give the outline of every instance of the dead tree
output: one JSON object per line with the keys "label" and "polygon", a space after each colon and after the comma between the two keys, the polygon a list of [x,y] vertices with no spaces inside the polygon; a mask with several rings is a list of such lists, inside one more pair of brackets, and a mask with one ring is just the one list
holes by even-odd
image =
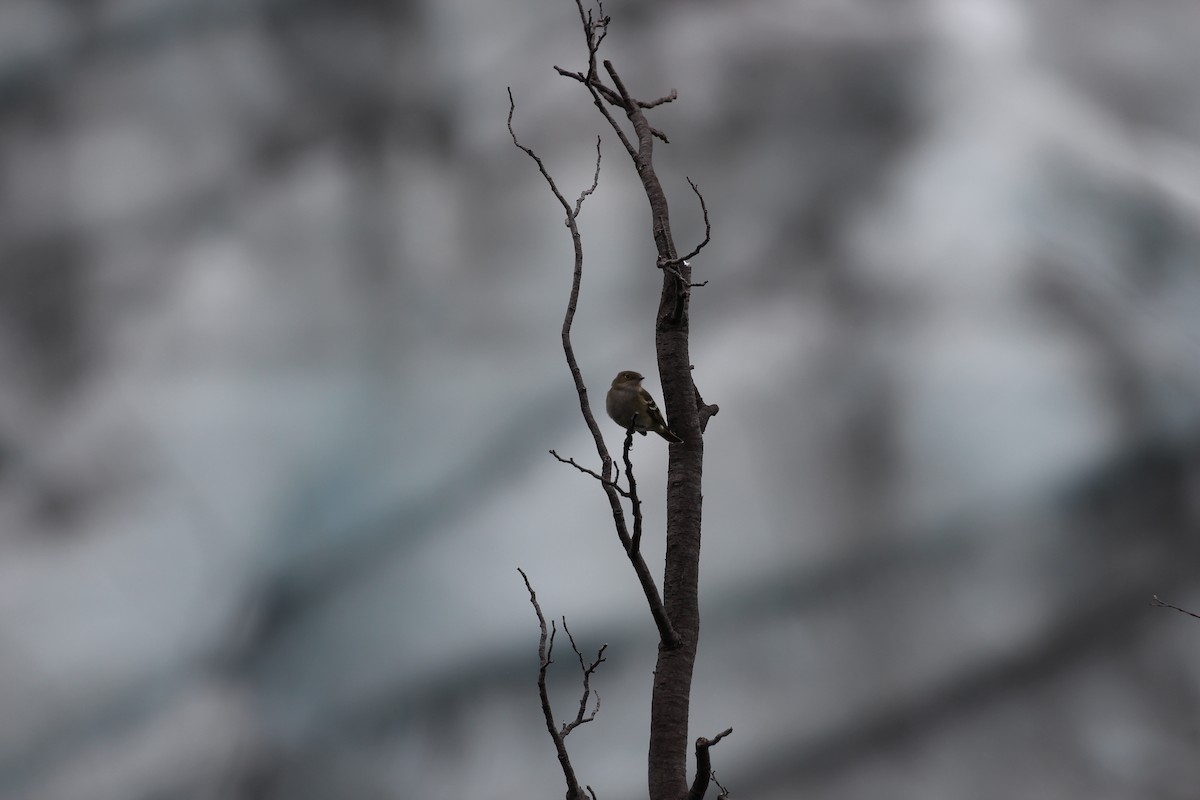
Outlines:
{"label": "dead tree", "polygon": [[[648,783],[650,800],[702,800],[710,785],[711,772],[709,748],[732,731],[726,730],[710,740],[700,736],[694,743],[698,770],[689,788],[686,766],[690,691],[699,633],[698,582],[702,510],[703,433],[719,407],[705,403],[693,380],[689,349],[689,304],[693,287],[691,261],[709,242],[711,229],[703,196],[695,183],[688,181],[699,202],[705,225],[705,238],[682,258],[672,237],[667,199],[653,165],[654,139],[669,140],[648,122],[646,111],[676,99],[675,91],[651,101],[635,100],[609,60],[598,62],[598,50],[608,31],[609,20],[599,5],[594,13],[575,0],[586,41],[588,60],[586,71],[572,71],[555,66],[557,73],[582,85],[619,139],[641,180],[649,204],[651,231],[658,252],[654,267],[662,273],[662,289],[655,321],[656,354],[667,418],[672,429],[684,441],[670,446],[667,486],[666,553],[662,595],[641,554],[642,518],[630,453],[633,430],[627,431],[623,451],[626,488],[619,485],[620,470],[608,451],[590,405],[586,386],[571,343],[571,326],[578,303],[584,250],[576,222],[584,202],[597,188],[600,171],[599,141],[592,184],[571,203],[564,197],[539,156],[519,141],[511,125],[515,108],[511,92],[508,127],[515,146],[532,158],[564,211],[574,247],[573,281],[562,328],[563,351],[579,397],[582,415],[594,439],[601,466],[599,473],[551,451],[553,456],[598,480],[610,503],[616,532],[639,580],[660,638],[653,685],[648,760]],[[556,730],[545,690],[545,673],[553,646],[554,626],[549,635],[535,593],[525,580],[541,625],[539,689],[543,710],[567,783],[569,800],[596,797],[589,786],[583,794],[562,741],[575,726],[591,720],[595,714],[587,715],[590,676],[603,659],[603,651],[588,667],[576,648],[585,685],[577,721]],[[629,501],[628,518],[621,500]],[[618,119],[623,113],[628,129]],[[599,73],[601,62],[607,79]]]}

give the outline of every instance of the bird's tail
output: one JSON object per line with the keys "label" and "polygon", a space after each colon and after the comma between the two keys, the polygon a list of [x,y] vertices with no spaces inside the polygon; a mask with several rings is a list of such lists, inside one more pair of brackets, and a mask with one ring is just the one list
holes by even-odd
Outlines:
{"label": "bird's tail", "polygon": [[664,426],[656,429],[655,432],[670,443],[683,443],[682,439],[669,429]]}

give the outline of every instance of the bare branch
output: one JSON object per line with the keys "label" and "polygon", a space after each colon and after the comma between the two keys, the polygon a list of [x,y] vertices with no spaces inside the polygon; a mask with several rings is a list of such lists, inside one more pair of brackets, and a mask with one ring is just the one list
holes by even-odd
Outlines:
{"label": "bare branch", "polygon": [[603,40],[607,34],[607,27],[611,19],[604,14],[602,4],[597,1],[597,10],[601,17],[597,21],[590,10],[585,12],[581,2],[577,1],[577,5],[585,35],[589,59],[589,66],[588,79],[596,79],[596,55]]}
{"label": "bare branch", "polygon": [[626,496],[630,499],[633,518],[633,535],[631,541],[631,547],[634,552],[640,552],[640,548],[643,526],[643,519],[641,509],[641,502],[637,494],[637,486],[630,454],[632,449],[634,428],[630,426],[627,431],[623,449],[623,460],[625,465],[627,481],[629,485],[629,492]]}
{"label": "bare branch", "polygon": [[560,462],[566,464],[570,465],[582,472],[593,477],[606,486],[611,486],[623,497],[629,498],[630,494],[619,486],[616,481],[619,476],[614,476],[613,481],[608,481],[600,474],[579,464],[572,458],[564,458],[558,454],[555,450],[551,449],[549,453]]}
{"label": "bare branch", "polygon": [[673,88],[669,94],[652,101],[637,101],[639,107],[643,109],[649,109],[657,106],[675,101],[678,97],[677,91]]}
{"label": "bare branch", "polygon": [[587,197],[594,193],[598,186],[601,161],[601,139],[597,135],[596,146],[596,159],[592,184],[586,189],[581,192],[575,203],[573,216],[577,218],[581,211],[582,204]]}
{"label": "bare branch", "polygon": [[[628,151],[640,170],[649,165],[652,151],[652,137],[656,135],[666,141],[665,135],[650,126],[643,113],[640,104],[632,98],[610,60],[605,60],[603,64],[613,82],[621,101],[619,105],[626,113],[632,124],[638,139],[638,145],[636,149],[626,141]],[[614,126],[615,122],[605,109],[605,115]]]}
{"label": "bare branch", "polygon": [[620,77],[616,72],[611,61],[606,59],[603,63],[617,91],[622,99],[622,107],[628,111],[631,111],[641,107],[639,103],[632,98]]}
{"label": "bare branch", "polygon": [[546,683],[546,673],[550,663],[555,629],[552,623],[548,637],[546,621],[528,577],[522,569],[517,568],[523,579],[539,622],[540,635],[538,652],[539,658],[538,690],[545,723],[556,749],[558,757],[568,789],[567,796],[568,800],[582,800],[584,796],[577,779],[564,743],[564,735],[559,732],[555,725]]}
{"label": "bare branch", "polygon": [[[697,184],[688,177],[687,181],[698,198],[700,203],[705,229],[704,239],[688,254],[680,258],[665,260],[659,266],[664,267],[678,267],[696,257],[711,241],[711,226],[705,200]],[[698,284],[694,283],[689,286],[705,286],[709,281]]]}
{"label": "bare branch", "polygon": [[555,66],[559,74],[580,81],[589,91],[593,98],[593,102],[607,120],[628,152],[632,156],[637,152],[622,129],[607,109],[605,102],[628,110],[621,97],[603,84],[599,77],[597,67],[597,54],[601,43],[607,34],[608,17],[604,15],[602,5],[597,4],[601,15],[600,20],[594,20],[590,11],[585,11],[582,0],[575,0],[587,42],[588,52],[588,71],[586,76],[576,73],[571,73]]}
{"label": "bare branch", "polygon": [[[699,737],[695,743],[696,774],[688,795],[688,800],[703,800],[709,786],[710,780],[715,776],[711,766],[709,748],[716,745],[720,740],[733,732],[731,726],[710,740],[704,737]],[[718,784],[724,794],[728,793]]]}
{"label": "bare branch", "polygon": [[622,101],[619,95],[613,90],[599,81],[598,77],[590,81],[583,73],[571,71],[558,66],[554,66],[555,71],[561,76],[573,79],[582,84],[586,87],[590,85],[606,102],[615,107],[622,108]]}
{"label": "bare branch", "polygon": [[[703,240],[687,255],[683,257],[671,258],[660,256],[657,262],[658,267],[676,279],[678,285],[679,303],[685,303],[690,296],[692,288],[701,287],[708,285],[708,280],[696,283],[690,281],[690,259],[699,254],[702,249],[711,241],[711,224],[709,219],[705,200],[696,183],[689,178],[688,182],[692,189],[699,199],[705,225],[705,235]],[[683,274],[686,269],[689,275]]]}
{"label": "bare branch", "polygon": [[[512,121],[515,110],[515,103],[512,92],[511,87],[507,88],[510,104],[507,120],[507,126],[514,145],[528,155],[537,165],[540,172],[555,196],[563,207],[567,214],[569,228],[572,226],[579,211],[573,212],[572,208],[561,193],[546,168],[543,161],[532,149],[521,144],[518,140],[512,125]],[[582,196],[579,202],[582,203]]]}
{"label": "bare branch", "polygon": [[[594,45],[589,45],[589,51],[593,53],[597,52],[603,40],[607,35],[609,23],[612,19],[604,13],[602,2],[596,0],[597,4],[597,9],[600,15],[600,19],[595,24],[593,31],[595,32]],[[590,11],[588,13],[588,20],[590,25],[592,19],[592,15]]]}
{"label": "bare branch", "polygon": [[1155,594],[1152,598],[1151,605],[1155,607],[1160,607],[1169,608],[1198,619],[1200,619],[1200,614],[1198,614],[1180,607],[1161,601]]}
{"label": "bare branch", "polygon": [[[604,654],[608,644],[601,645],[596,659],[590,664],[585,664],[582,654],[569,630],[565,617],[562,618],[564,630],[567,634],[573,650],[577,656],[582,674],[583,690],[576,718],[571,723],[564,723],[560,732],[564,738],[573,730],[580,725],[594,720],[600,708],[600,697],[599,692],[590,689],[590,677],[595,672],[599,665],[605,661]],[[586,715],[588,702],[590,694],[595,694],[595,705],[590,715]]]}
{"label": "bare branch", "polygon": [[729,796],[729,790],[723,785],[720,782],[717,778],[714,770],[710,772],[712,781],[718,787],[719,793],[717,800],[728,800]]}
{"label": "bare branch", "polygon": [[[587,390],[571,341],[571,330],[578,303],[582,278],[583,256],[582,240],[577,223],[578,209],[598,183],[598,164],[592,188],[583,192],[574,207],[564,197],[538,155],[531,149],[520,143],[513,129],[512,120],[515,110],[515,101],[509,88],[510,109],[508,115],[508,128],[514,145],[532,159],[565,212],[565,221],[572,238],[574,257],[572,284],[561,331],[563,350],[579,399],[581,412],[595,444],[602,466],[599,478],[608,498],[617,535],[633,566],[663,643],[672,647],[679,645],[679,638],[669,619],[660,593],[648,566],[638,550],[633,547],[624,512],[620,500],[623,495],[610,477],[614,470],[614,462],[608,451],[588,399]],[[589,24],[587,14],[582,10],[581,0],[577,1],[583,23]],[[599,104],[595,87],[585,79],[585,83]],[[589,43],[595,38],[589,31]]]}

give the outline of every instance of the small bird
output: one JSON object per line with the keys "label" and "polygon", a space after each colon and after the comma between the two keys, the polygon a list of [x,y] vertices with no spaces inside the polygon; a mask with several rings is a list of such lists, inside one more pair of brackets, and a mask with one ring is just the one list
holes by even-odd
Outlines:
{"label": "small bird", "polygon": [[609,416],[626,431],[631,426],[644,437],[648,431],[653,431],[669,442],[678,443],[684,441],[668,428],[660,411],[653,398],[640,384],[645,377],[636,371],[626,370],[618,373],[614,379],[606,397],[606,409]]}

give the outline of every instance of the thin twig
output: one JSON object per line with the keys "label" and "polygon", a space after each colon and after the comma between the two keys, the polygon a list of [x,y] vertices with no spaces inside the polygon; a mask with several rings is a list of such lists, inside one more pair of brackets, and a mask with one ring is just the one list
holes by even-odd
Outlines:
{"label": "thin twig", "polygon": [[[665,260],[660,266],[665,267],[677,267],[697,256],[711,241],[711,225],[704,197],[698,186],[691,178],[687,177],[686,179],[699,200],[705,227],[705,235],[702,241],[688,254],[680,258]],[[705,286],[709,281],[697,284],[689,284],[693,286]]]}
{"label": "thin twig", "polygon": [[[579,212],[583,199],[595,189],[595,181],[591,188],[582,193],[574,208],[569,203],[559,190],[541,158],[530,148],[520,143],[513,128],[512,122],[515,111],[515,103],[511,87],[507,88],[510,104],[507,120],[508,131],[515,146],[529,156],[536,164],[543,177],[547,182],[553,194],[566,211],[568,227],[577,235],[577,231],[574,224]],[[595,180],[598,181],[599,165],[599,141],[597,147],[598,154]]]}
{"label": "thin twig", "polygon": [[[597,10],[601,18],[596,21],[594,30],[596,33],[594,40],[594,47],[589,47],[589,50],[598,51],[601,44],[608,32],[608,25],[612,19],[604,13],[603,5],[600,0],[596,0]],[[592,21],[592,14],[589,9],[588,16],[588,21],[590,25]]]}
{"label": "thin twig", "polygon": [[726,800],[730,797],[729,790],[723,785],[719,781],[716,776],[715,770],[711,770],[710,773],[712,781],[718,788],[720,793],[719,794],[717,800]]}
{"label": "thin twig", "polygon": [[573,211],[573,217],[577,218],[581,212],[583,202],[589,196],[594,193],[598,186],[601,160],[601,138],[597,135],[596,144],[596,157],[594,171],[593,180],[590,186],[582,191],[576,201]]}
{"label": "thin twig", "polygon": [[1200,619],[1200,614],[1198,614],[1180,607],[1162,601],[1155,595],[1152,597],[1151,606],[1169,608],[1198,619]]}
{"label": "thin twig", "polygon": [[588,72],[586,76],[565,71],[555,66],[559,74],[578,80],[586,87],[593,98],[593,102],[605,117],[630,155],[635,155],[637,151],[619,125],[609,112],[605,103],[620,107],[628,112],[629,108],[620,96],[604,85],[600,79],[597,68],[597,55],[600,45],[607,33],[608,18],[600,7],[601,18],[597,21],[593,19],[592,14],[584,10],[582,0],[575,0],[583,28],[584,27],[588,50]]}
{"label": "thin twig", "polygon": [[538,653],[539,658],[538,691],[546,727],[554,743],[568,789],[567,797],[572,799],[584,797],[571,763],[565,744],[564,737],[555,726],[553,714],[546,684],[546,674],[551,661],[555,626],[551,623],[549,636],[546,621],[528,577],[522,569],[517,568],[523,579],[539,622],[540,631]]}
{"label": "thin twig", "polygon": [[[573,650],[577,656],[582,674],[583,690],[576,718],[572,722],[563,724],[560,733],[564,738],[578,726],[594,720],[600,708],[600,696],[598,690],[590,689],[590,677],[605,660],[604,653],[608,644],[601,645],[596,659],[590,664],[585,664],[583,656],[569,630],[565,617],[562,618],[564,630],[567,634]],[[595,704],[591,714],[587,716],[587,707],[590,694],[595,694]]]}
{"label": "thin twig", "polygon": [[617,482],[616,482],[620,475],[616,475],[612,481],[606,481],[602,475],[577,463],[573,458],[564,458],[558,454],[555,450],[551,449],[549,453],[560,462],[572,466],[581,472],[593,477],[606,486],[612,486],[622,496],[626,498],[630,497],[630,493],[621,488]]}
{"label": "thin twig", "polygon": [[665,271],[676,279],[682,287],[682,291],[690,295],[690,288],[704,287],[708,285],[709,281],[697,282],[691,282],[683,275],[678,266],[686,267],[690,266],[690,262],[686,260],[673,259],[669,260],[664,259],[657,266]]}
{"label": "thin twig", "polygon": [[558,66],[552,67],[560,76],[570,78],[586,86],[590,84],[603,99],[611,105],[620,108],[622,107],[622,101],[619,95],[609,87],[600,82],[598,77],[589,82],[587,75],[580,72],[568,70]]}

